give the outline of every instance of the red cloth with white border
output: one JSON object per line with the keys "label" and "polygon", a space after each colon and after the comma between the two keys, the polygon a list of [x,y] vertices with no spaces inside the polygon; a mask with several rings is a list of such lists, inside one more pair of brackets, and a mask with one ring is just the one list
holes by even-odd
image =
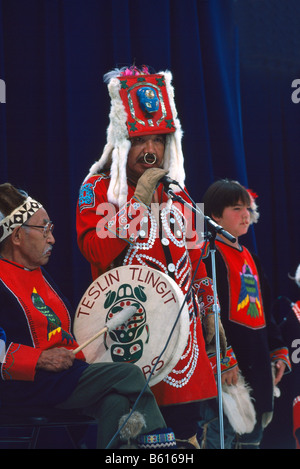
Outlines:
{"label": "red cloth with white border", "polygon": [[[17,300],[23,312],[22,321],[15,321],[11,328],[5,327],[5,331],[10,341],[11,335],[10,329],[14,328],[15,342],[8,342],[5,360],[1,367],[2,379],[7,380],[15,380],[34,381],[37,361],[42,351],[54,347],[62,347],[72,350],[78,346],[71,333],[71,322],[68,310],[60,297],[44,277],[40,268],[30,271],[23,268],[23,266],[0,259],[1,267],[0,280]],[[82,352],[75,357],[84,360],[84,356]],[[7,315],[12,317],[15,312],[6,311]],[[1,324],[6,323],[3,317]],[[27,329],[23,325],[27,323]]]}

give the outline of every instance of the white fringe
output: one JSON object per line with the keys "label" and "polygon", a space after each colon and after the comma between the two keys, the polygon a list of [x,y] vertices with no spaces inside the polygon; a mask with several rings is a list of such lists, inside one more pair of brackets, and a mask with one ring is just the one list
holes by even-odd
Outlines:
{"label": "white fringe", "polygon": [[241,374],[240,374],[236,385],[223,385],[222,390],[223,406],[224,412],[233,428],[238,434],[251,433],[254,428],[256,421],[256,414],[250,395],[250,387],[246,384],[244,379]]}

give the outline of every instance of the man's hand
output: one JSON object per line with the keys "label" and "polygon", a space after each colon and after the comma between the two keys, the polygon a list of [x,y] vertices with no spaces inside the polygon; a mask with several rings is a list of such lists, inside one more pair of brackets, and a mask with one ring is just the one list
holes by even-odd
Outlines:
{"label": "man's hand", "polygon": [[75,355],[71,351],[64,348],[54,348],[52,349],[48,349],[43,351],[40,356],[37,362],[36,369],[42,369],[47,371],[58,372],[66,370],[71,367],[75,359]]}
{"label": "man's hand", "polygon": [[275,374],[274,385],[276,386],[281,380],[285,371],[286,365],[282,360],[277,360],[275,364]]}
{"label": "man's hand", "polygon": [[139,179],[137,183],[136,189],[134,194],[137,198],[141,202],[148,206],[150,205],[155,189],[159,181],[163,176],[167,174],[168,171],[160,168],[148,168]]}
{"label": "man's hand", "polygon": [[221,380],[222,384],[225,384],[229,386],[238,384],[237,383],[239,374],[239,370],[238,366],[234,366],[236,367],[230,369],[227,371],[223,372],[221,376]]}

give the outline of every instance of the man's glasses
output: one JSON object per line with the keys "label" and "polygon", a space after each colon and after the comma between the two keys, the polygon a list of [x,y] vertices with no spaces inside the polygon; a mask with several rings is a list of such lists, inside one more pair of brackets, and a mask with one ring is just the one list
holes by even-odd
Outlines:
{"label": "man's glasses", "polygon": [[54,229],[54,224],[50,221],[45,225],[37,225],[23,224],[22,226],[28,227],[31,228],[43,229],[43,234],[44,238],[47,238],[51,232],[52,234]]}

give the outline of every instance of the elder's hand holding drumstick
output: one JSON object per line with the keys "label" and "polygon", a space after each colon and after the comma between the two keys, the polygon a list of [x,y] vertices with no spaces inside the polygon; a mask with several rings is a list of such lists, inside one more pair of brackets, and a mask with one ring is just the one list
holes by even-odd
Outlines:
{"label": "elder's hand holding drumstick", "polygon": [[113,318],[107,321],[106,326],[88,340],[75,349],[71,351],[62,347],[44,350],[41,354],[37,362],[36,369],[42,369],[48,371],[57,372],[65,370],[71,367],[75,359],[76,354],[107,331],[113,330],[127,321],[132,316],[137,312],[137,308],[133,306],[130,306],[125,308],[114,316]]}

